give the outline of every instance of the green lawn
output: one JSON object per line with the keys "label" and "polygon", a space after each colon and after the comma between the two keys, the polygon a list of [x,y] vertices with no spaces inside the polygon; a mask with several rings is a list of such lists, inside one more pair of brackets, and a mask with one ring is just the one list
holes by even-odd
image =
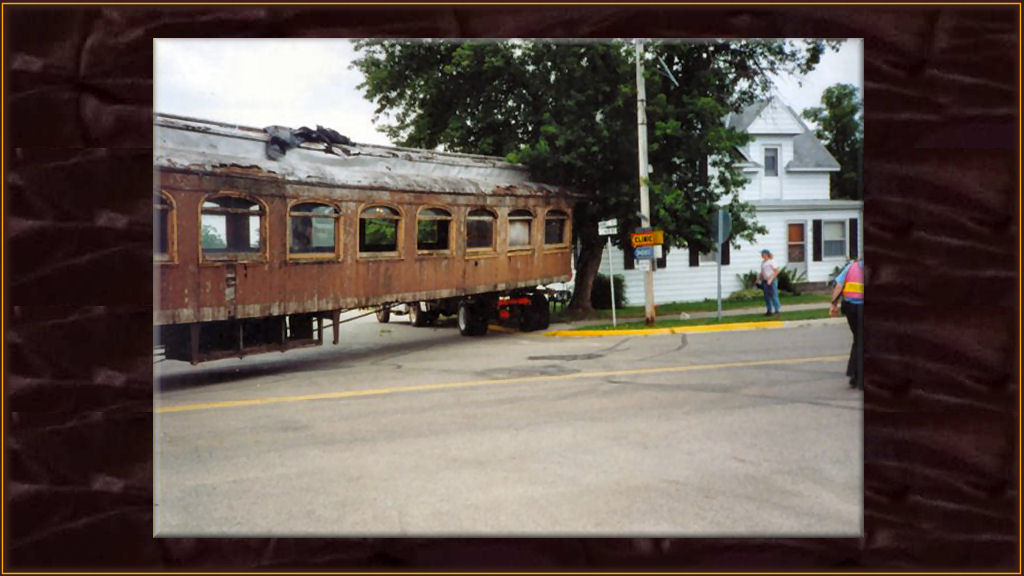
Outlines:
{"label": "green lawn", "polygon": [[[695,302],[687,302],[662,304],[656,307],[657,314],[678,314],[682,312],[717,312],[717,301],[712,299]],[[824,303],[830,301],[830,296],[826,294],[805,294],[793,296],[784,294],[779,296],[783,311],[788,305],[814,303]],[[598,319],[611,319],[612,311],[608,310],[596,310],[585,316],[574,315],[570,316],[561,311],[553,313],[552,321]],[[722,311],[763,306],[764,302],[763,298],[750,299],[739,301],[728,301],[723,298],[722,305]],[[617,317],[625,318],[630,317],[645,317],[645,306],[641,306],[627,306],[616,310]]]}
{"label": "green lawn", "polygon": [[620,322],[614,327],[610,324],[593,325],[576,328],[571,330],[601,330],[624,329],[663,328],[682,326],[689,326],[727,324],[745,322],[788,321],[829,318],[829,309],[814,309],[812,310],[801,310],[789,312],[783,311],[779,317],[768,317],[761,314],[752,314],[728,316],[723,316],[719,322],[715,317],[707,318],[696,318],[685,320],[659,320],[653,325],[648,325],[643,322]]}

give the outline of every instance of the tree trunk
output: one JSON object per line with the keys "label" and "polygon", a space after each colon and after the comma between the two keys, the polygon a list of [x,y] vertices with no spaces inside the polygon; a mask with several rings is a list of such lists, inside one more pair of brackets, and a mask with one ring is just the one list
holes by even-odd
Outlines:
{"label": "tree trunk", "polygon": [[602,237],[596,234],[596,226],[594,230],[580,235],[581,249],[576,265],[576,277],[573,300],[568,310],[581,311],[589,311],[593,310],[591,299],[592,286],[599,269],[605,244]]}

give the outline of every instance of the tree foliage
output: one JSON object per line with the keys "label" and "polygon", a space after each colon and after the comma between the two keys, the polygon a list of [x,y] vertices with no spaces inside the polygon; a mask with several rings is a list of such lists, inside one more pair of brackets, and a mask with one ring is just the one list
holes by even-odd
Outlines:
{"label": "tree foliage", "polygon": [[[366,40],[355,43],[360,56],[353,64],[366,78],[360,87],[376,107],[374,121],[394,142],[405,146],[501,156],[526,165],[538,180],[564,185],[592,196],[574,209],[574,231],[581,249],[577,264],[576,306],[589,307],[590,288],[604,243],[595,229],[598,220],[618,218],[623,234],[614,241],[624,246],[628,231],[639,224],[639,197],[636,86],[634,47],[629,42],[445,41],[410,42]],[[652,225],[665,231],[666,243],[708,251],[712,245],[707,226],[716,204],[725,203],[733,215],[733,243],[750,242],[767,230],[755,221],[753,207],[736,199],[736,193],[747,181],[736,165],[735,147],[745,144],[749,137],[724,126],[723,118],[767,94],[772,74],[809,71],[832,44],[821,41],[731,41],[651,43],[644,51],[648,128]]]}
{"label": "tree foliage", "polygon": [[841,165],[841,171],[830,174],[830,198],[862,200],[863,116],[863,105],[856,88],[848,84],[837,84],[825,89],[821,99],[823,106],[805,109],[801,115],[817,124],[816,135]]}
{"label": "tree foliage", "polygon": [[213,225],[207,224],[203,224],[201,227],[201,246],[205,249],[225,249],[227,246],[226,241],[220,232]]}

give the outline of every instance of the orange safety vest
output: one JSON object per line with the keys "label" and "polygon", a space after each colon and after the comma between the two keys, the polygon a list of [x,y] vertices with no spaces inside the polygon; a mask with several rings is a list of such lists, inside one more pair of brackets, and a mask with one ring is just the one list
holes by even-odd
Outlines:
{"label": "orange safety vest", "polygon": [[850,267],[847,273],[842,293],[844,299],[848,299],[864,300],[864,272],[862,266],[859,262],[854,262]]}

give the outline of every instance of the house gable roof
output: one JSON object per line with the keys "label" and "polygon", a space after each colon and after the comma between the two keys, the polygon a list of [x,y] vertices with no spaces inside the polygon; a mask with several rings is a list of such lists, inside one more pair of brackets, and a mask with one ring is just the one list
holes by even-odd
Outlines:
{"label": "house gable roof", "polygon": [[[726,125],[738,131],[746,131],[764,112],[772,102],[785,109],[796,121],[802,129],[801,133],[793,135],[793,157],[785,166],[785,170],[810,171],[840,171],[840,165],[822,144],[794,110],[774,95],[771,99],[758,102],[746,107],[738,114],[729,114],[726,119]],[[745,149],[738,148],[745,158],[751,158]]]}
{"label": "house gable roof", "polygon": [[764,109],[768,105],[769,101],[765,101],[757,102],[745,108],[738,114],[731,113],[727,116],[726,123],[728,127],[738,131],[745,132],[750,125],[754,122]]}
{"label": "house gable roof", "polygon": [[817,170],[836,171],[840,170],[840,165],[813,133],[808,131],[794,137],[793,142],[793,159],[785,165],[787,170]]}

